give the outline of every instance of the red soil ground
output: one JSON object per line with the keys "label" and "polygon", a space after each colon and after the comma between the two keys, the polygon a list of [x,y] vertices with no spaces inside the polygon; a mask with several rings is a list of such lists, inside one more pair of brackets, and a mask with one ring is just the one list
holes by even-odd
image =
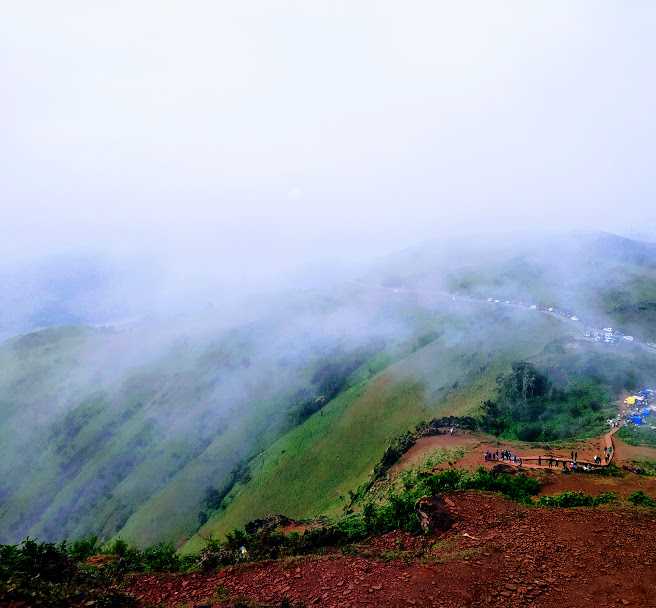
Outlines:
{"label": "red soil ground", "polygon": [[231,567],[212,574],[138,575],[132,580],[131,591],[143,606],[154,605],[166,607],[199,606],[225,607],[240,598],[262,605],[278,606],[285,598],[294,604],[327,608],[425,606],[456,608],[467,606],[571,608],[600,608],[620,606],[656,607],[656,513],[633,509],[603,508],[559,509],[527,508],[494,495],[467,492],[450,495],[450,509],[457,520],[453,528],[440,536],[415,538],[399,533],[382,536],[356,548],[355,556],[336,552],[325,555]]}
{"label": "red soil ground", "polygon": [[[578,452],[578,461],[591,461],[595,454],[603,456],[604,437],[570,443],[565,446],[548,451],[541,447],[513,442],[496,441],[493,437],[459,430],[455,435],[439,435],[421,438],[400,460],[390,471],[392,475],[423,462],[436,449],[462,447],[465,451],[464,457],[450,464],[444,463],[435,467],[436,470],[445,469],[451,466],[473,470],[481,466],[490,468],[499,462],[485,462],[483,455],[486,450],[492,451],[507,449],[524,457],[543,455],[550,453],[559,458],[568,459],[573,451]],[[613,491],[624,497],[637,490],[641,490],[656,496],[656,478],[646,477],[628,473],[622,477],[606,477],[581,473],[565,475],[555,468],[538,467],[536,463],[525,463],[523,468],[528,469],[543,481],[542,494],[553,494],[568,490],[579,490],[595,495],[607,491]],[[615,450],[613,462],[619,467],[637,460],[649,459],[656,461],[656,448],[628,445],[614,435],[613,439]]]}
{"label": "red soil ground", "polygon": [[[535,457],[550,454],[562,459],[569,459],[573,451],[578,453],[578,461],[592,461],[595,455],[603,456],[603,450],[605,443],[603,437],[582,441],[574,441],[563,447],[557,447],[550,450],[542,447],[516,442],[498,441],[491,436],[463,431],[459,431],[453,436],[447,434],[426,437],[419,439],[416,443],[400,460],[392,472],[415,465],[423,460],[433,451],[440,448],[454,448],[461,447],[465,449],[466,453],[464,457],[456,463],[458,467],[475,468],[487,464],[491,466],[496,463],[485,463],[483,457],[484,451],[508,450],[524,457]],[[532,463],[526,463],[524,468],[533,468],[538,466]],[[449,464],[445,464],[440,468],[446,468]],[[656,448],[653,452],[656,459]],[[618,451],[615,457],[621,456]]]}

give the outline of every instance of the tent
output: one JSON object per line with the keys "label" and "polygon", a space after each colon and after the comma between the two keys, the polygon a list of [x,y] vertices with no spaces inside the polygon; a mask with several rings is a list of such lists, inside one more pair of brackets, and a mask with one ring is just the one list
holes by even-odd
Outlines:
{"label": "tent", "polygon": [[638,402],[643,403],[641,402],[645,399],[644,398],[638,395],[628,396],[624,401],[624,403],[628,405],[635,405],[637,401]]}

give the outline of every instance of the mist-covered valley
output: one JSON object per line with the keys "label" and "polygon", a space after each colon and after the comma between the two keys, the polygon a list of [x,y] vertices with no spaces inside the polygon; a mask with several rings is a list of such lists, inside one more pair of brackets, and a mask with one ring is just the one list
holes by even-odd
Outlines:
{"label": "mist-covered valley", "polygon": [[656,554],[656,231],[654,36],[655,3],[494,0],[490,2],[244,0],[238,3],[137,1],[38,3],[27,0],[3,6],[0,42],[0,531],[0,605],[36,608],[238,606],[481,606],[652,605]]}
{"label": "mist-covered valley", "polygon": [[[638,345],[593,346],[584,341],[584,323],[543,314],[544,306],[566,307],[589,324],[623,326],[645,344],[655,340],[652,319],[656,270],[655,246],[605,233],[538,235],[530,241],[500,238],[498,246],[459,241],[433,241],[373,261],[365,272],[349,273],[325,288],[286,288],[229,317],[216,306],[182,308],[167,316],[96,325],[50,322],[53,326],[6,339],[0,352],[3,448],[0,521],[3,542],[13,542],[28,535],[54,540],[95,534],[106,540],[118,536],[145,546],[163,540],[180,545],[200,528],[220,524],[224,513],[236,525],[286,505],[263,499],[233,516],[236,489],[258,490],[258,468],[276,444],[324,415],[354,392],[375,390],[382,381],[388,386],[371,406],[370,446],[354,456],[338,486],[354,485],[374,465],[374,458],[393,435],[439,412],[476,414],[483,400],[493,397],[495,377],[520,359],[548,360],[552,368],[569,359],[568,368],[596,378],[618,395],[627,383],[647,382],[656,369],[656,353],[634,352]],[[321,480],[306,469],[307,477],[268,483],[292,497],[321,486]],[[335,487],[316,494],[319,501],[290,510],[295,516],[337,507],[340,499]],[[390,393],[411,385],[415,394],[411,402],[389,406]],[[330,450],[314,457],[330,462],[330,451],[354,450],[347,438],[336,436]],[[76,306],[64,290],[58,294],[60,305]],[[352,422],[350,432],[364,433],[363,422]],[[524,308],[504,305],[505,299],[525,302]],[[78,283],[79,302],[88,295]],[[600,356],[595,373],[587,369]],[[287,476],[299,464],[287,463]],[[581,359],[580,348],[593,350]]]}

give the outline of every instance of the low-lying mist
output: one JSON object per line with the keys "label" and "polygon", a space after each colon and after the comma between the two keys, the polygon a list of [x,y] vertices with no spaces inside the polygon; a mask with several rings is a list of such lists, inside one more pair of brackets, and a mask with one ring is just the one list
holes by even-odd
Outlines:
{"label": "low-lying mist", "polygon": [[[103,263],[101,258],[70,257],[34,274],[30,288],[44,296],[34,300],[24,320],[49,327],[6,339],[0,349],[0,385],[3,422],[0,434],[6,456],[0,465],[1,529],[3,540],[15,540],[27,534],[53,539],[96,533],[107,539],[118,533],[140,543],[187,538],[219,506],[234,484],[247,475],[249,461],[287,431],[299,425],[345,391],[372,378],[395,361],[403,361],[389,373],[421,383],[428,403],[439,403],[457,387],[531,352],[550,341],[582,336],[582,326],[533,311],[527,304],[569,306],[583,317],[611,322],[623,313],[633,324],[643,318],[613,309],[612,290],[632,287],[639,278],[642,290],[630,296],[640,305],[650,302],[656,264],[653,246],[605,234],[548,235],[512,242],[507,236],[489,244],[462,239],[434,241],[364,263],[342,264],[323,275],[320,265],[278,276],[259,291],[238,290],[234,282],[211,280],[212,265],[189,269],[189,281],[176,281],[175,295],[170,288],[172,269],[133,258],[123,265]],[[521,308],[488,303],[488,296],[523,301]],[[97,311],[94,304],[117,304]],[[649,323],[636,327],[648,333]]]}
{"label": "low-lying mist", "polygon": [[[296,431],[352,404],[373,385],[391,385],[385,412],[395,422],[375,437],[359,464],[365,470],[391,433],[432,414],[464,387],[474,387],[457,407],[477,408],[495,374],[555,342],[579,345],[587,330],[611,327],[622,331],[621,353],[646,353],[656,339],[656,260],[653,218],[656,96],[653,74],[654,4],[520,2],[469,3],[320,2],[157,3],[148,1],[103,3],[5,3],[0,48],[0,187],[0,542],[30,535],[55,540],[94,533],[106,539],[118,535],[141,544],[167,539],[179,545],[224,511],[234,492],[254,476],[254,459]],[[411,413],[407,411],[397,381],[414,386]],[[375,412],[381,400],[366,401]]]}

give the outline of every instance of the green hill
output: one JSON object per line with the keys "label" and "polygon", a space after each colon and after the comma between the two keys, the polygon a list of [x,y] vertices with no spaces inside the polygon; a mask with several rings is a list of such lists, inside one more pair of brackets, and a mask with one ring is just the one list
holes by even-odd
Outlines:
{"label": "green hill", "polygon": [[257,517],[278,512],[297,518],[336,513],[344,504],[344,497],[367,479],[390,440],[423,420],[442,415],[465,415],[477,410],[481,401],[492,393],[497,375],[509,368],[511,361],[538,354],[553,337],[567,335],[567,327],[553,319],[521,312],[485,320],[487,315],[468,312],[468,316],[449,320],[462,326],[457,341],[448,333],[390,366],[370,380],[359,383],[341,395],[320,412],[279,440],[253,462],[251,481],[237,486],[224,505],[187,546],[188,551],[197,549],[203,537],[220,535]]}
{"label": "green hill", "polygon": [[350,385],[353,374],[372,374],[415,344],[433,323],[432,317],[415,307],[411,316],[405,303],[370,302],[367,294],[347,289],[342,294],[304,294],[273,308],[265,318],[226,330],[210,319],[131,327],[120,331],[67,327],[41,331],[8,341],[0,347],[0,436],[4,456],[0,466],[0,541],[14,541],[27,535],[53,540],[95,533],[104,538],[120,535],[142,545],[165,539],[180,543],[197,529],[208,494],[223,495],[244,471],[242,465]]}
{"label": "green hill", "polygon": [[[650,312],[656,303],[656,256],[652,246],[608,235],[571,235],[519,243],[467,241],[431,243],[380,261],[362,280],[335,288],[290,294],[271,303],[266,313],[231,327],[222,326],[219,313],[112,329],[64,327],[37,332],[0,344],[0,445],[0,542],[13,542],[29,534],[51,541],[94,533],[106,538],[118,536],[141,545],[166,540],[193,550],[209,535],[219,535],[253,518],[276,511],[298,518],[339,512],[348,493],[365,481],[390,440],[428,417],[475,412],[483,400],[494,396],[498,374],[507,373],[515,361],[528,359],[566,380],[569,373],[593,380],[615,393],[632,382],[653,378],[652,354],[627,344],[611,347],[581,342],[582,326],[530,309],[488,305],[490,296],[562,306],[598,323],[621,323],[638,336],[649,338],[655,329]],[[478,300],[452,299],[448,293],[473,296]],[[553,424],[568,425],[567,416],[559,415]]]}

